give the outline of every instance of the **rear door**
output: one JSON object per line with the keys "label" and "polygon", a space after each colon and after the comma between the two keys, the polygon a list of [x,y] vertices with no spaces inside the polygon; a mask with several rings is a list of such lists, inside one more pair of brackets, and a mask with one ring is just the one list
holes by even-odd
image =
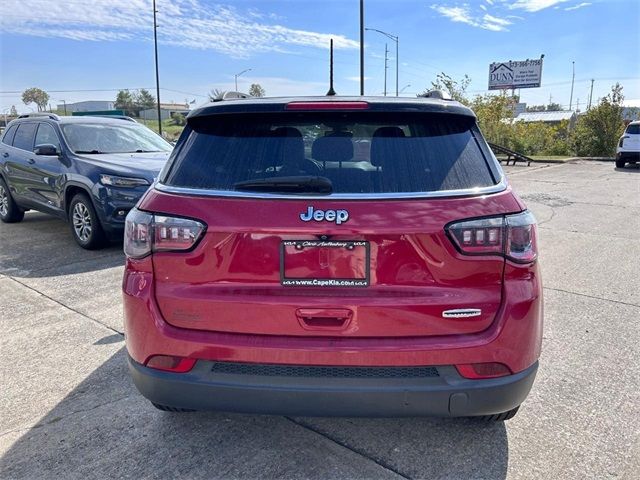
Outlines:
{"label": "rear door", "polygon": [[[500,187],[500,170],[489,155],[472,117],[418,114],[389,115],[371,112],[297,112],[293,114],[216,116],[193,119],[158,190],[151,191],[140,208],[145,210],[201,220],[208,226],[205,236],[192,252],[153,254],[156,300],[165,319],[175,326],[200,330],[286,336],[412,337],[458,335],[482,331],[492,323],[501,305],[503,258],[495,256],[464,256],[459,254],[444,229],[451,221],[520,211],[511,193]],[[320,193],[309,179],[319,178],[331,183],[332,193]]]}
{"label": "rear door", "polygon": [[37,121],[19,123],[13,139],[12,148],[7,148],[8,155],[5,161],[5,171],[15,197],[20,203],[25,203],[34,204],[29,186],[31,185],[33,177],[31,173],[31,165],[35,163],[33,150],[37,125]]}
{"label": "rear door", "polygon": [[[34,162],[29,164],[29,192],[30,198],[44,209],[59,213],[63,213],[63,181],[66,170],[66,166],[63,164],[59,155],[37,155],[33,154],[30,158]],[[60,140],[53,126],[44,122],[39,122],[37,129],[34,144],[34,148],[39,145],[47,144],[51,144],[55,146],[58,152],[61,152],[61,147]]]}

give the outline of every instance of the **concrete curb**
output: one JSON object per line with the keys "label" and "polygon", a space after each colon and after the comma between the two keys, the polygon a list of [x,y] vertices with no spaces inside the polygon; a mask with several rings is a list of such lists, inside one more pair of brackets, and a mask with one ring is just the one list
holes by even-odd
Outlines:
{"label": "concrete curb", "polygon": [[599,161],[614,162],[616,158],[606,157],[571,157],[564,159],[532,159],[532,163],[567,163],[577,161]]}

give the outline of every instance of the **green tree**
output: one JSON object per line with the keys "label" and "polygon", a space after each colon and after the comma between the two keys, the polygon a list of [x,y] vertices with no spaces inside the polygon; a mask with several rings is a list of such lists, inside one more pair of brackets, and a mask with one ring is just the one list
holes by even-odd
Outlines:
{"label": "green tree", "polygon": [[154,108],[156,105],[156,99],[147,89],[141,89],[133,95],[134,104],[138,111],[148,109]]}
{"label": "green tree", "polygon": [[562,106],[560,104],[551,102],[547,105],[537,105],[527,106],[526,111],[529,112],[553,111],[559,111],[563,110]]}
{"label": "green tree", "polygon": [[436,75],[436,80],[431,82],[432,88],[426,90],[417,96],[426,96],[430,90],[434,89],[443,91],[449,94],[452,99],[465,104],[469,103],[467,96],[466,91],[472,79],[466,74],[459,81],[455,80],[444,72],[442,72]]}
{"label": "green tree", "polygon": [[15,105],[12,105],[10,111],[9,115],[13,117],[17,117],[18,115],[17,109],[16,109]]}
{"label": "green tree", "polygon": [[135,115],[135,110],[134,97],[131,92],[127,89],[118,91],[118,93],[114,105],[115,109],[124,110],[127,115]]}
{"label": "green tree", "polygon": [[476,96],[470,106],[474,111],[478,119],[478,123],[485,137],[490,142],[506,146],[510,141],[513,124],[513,98],[503,91],[499,94],[486,94],[482,96]]}
{"label": "green tree", "polygon": [[186,125],[186,120],[184,115],[178,112],[173,112],[172,114],[171,112],[171,117],[175,125],[182,126]]}
{"label": "green tree", "polygon": [[609,94],[601,99],[598,104],[579,117],[578,121],[572,135],[571,142],[576,154],[580,156],[599,156],[614,157],[617,142],[624,129],[624,123],[622,115],[624,97],[622,92],[623,88],[620,84],[616,83]]}
{"label": "green tree", "polygon": [[37,105],[38,111],[43,111],[46,109],[49,99],[49,95],[44,91],[38,88],[34,87],[25,90],[22,95],[22,99],[23,103],[27,105],[31,103],[35,103]]}
{"label": "green tree", "polygon": [[248,94],[254,97],[264,97],[266,93],[264,89],[260,84],[254,83],[255,84],[251,84]]}

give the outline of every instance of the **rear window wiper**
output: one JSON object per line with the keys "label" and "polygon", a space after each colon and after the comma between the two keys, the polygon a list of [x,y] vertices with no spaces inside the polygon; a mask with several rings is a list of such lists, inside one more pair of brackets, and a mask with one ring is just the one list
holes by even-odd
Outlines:
{"label": "rear window wiper", "polygon": [[233,185],[234,189],[264,192],[303,193],[331,194],[333,190],[331,181],[327,178],[318,176],[288,176],[286,177],[271,177],[258,179],[254,179],[238,182]]}

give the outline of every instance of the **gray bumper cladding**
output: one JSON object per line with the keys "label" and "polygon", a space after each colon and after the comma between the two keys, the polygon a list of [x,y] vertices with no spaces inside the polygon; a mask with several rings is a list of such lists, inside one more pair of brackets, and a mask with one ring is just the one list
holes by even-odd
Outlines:
{"label": "gray bumper cladding", "polygon": [[537,363],[522,372],[505,377],[483,380],[470,380],[462,378],[453,366],[435,367],[321,367],[249,364],[242,363],[199,361],[190,373],[169,373],[148,368],[128,358],[133,380],[139,391],[152,402],[167,406],[200,410],[287,415],[316,416],[392,417],[401,416],[469,416],[490,415],[508,411],[522,403],[531,389],[538,367]]}

